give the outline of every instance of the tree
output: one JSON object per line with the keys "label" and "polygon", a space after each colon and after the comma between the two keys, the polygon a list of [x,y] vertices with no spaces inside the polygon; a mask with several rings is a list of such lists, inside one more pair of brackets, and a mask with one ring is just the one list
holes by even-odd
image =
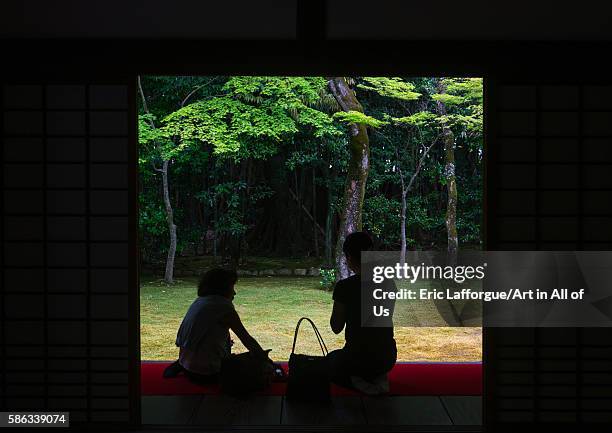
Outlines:
{"label": "tree", "polygon": [[145,114],[140,116],[139,128],[140,140],[142,144],[152,143],[156,156],[161,158],[162,162],[161,168],[156,168],[153,161],[154,170],[162,174],[162,182],[163,198],[169,234],[169,245],[167,255],[164,277],[165,284],[173,284],[174,263],[177,244],[177,239],[176,226],[174,222],[174,213],[170,200],[168,175],[170,159],[170,154],[163,149],[162,144],[165,140],[156,127],[154,121],[154,117],[149,111],[140,76],[138,76],[138,84],[139,90],[142,100],[142,106]]}
{"label": "tree", "polygon": [[[457,206],[458,200],[455,159],[456,137],[452,130],[452,126],[460,127],[463,133],[470,132],[482,133],[482,79],[447,79],[443,78],[437,80],[437,94],[433,95],[442,131],[442,139],[444,155],[444,177],[447,189],[447,204],[445,221],[447,233],[447,249],[450,262],[455,263],[458,250],[457,215]],[[449,115],[447,106],[455,107],[456,114]]]}
{"label": "tree", "polygon": [[[482,136],[482,83],[475,79],[445,79],[446,93],[438,93],[438,78],[386,77],[266,77],[216,76],[212,77],[142,77],[141,86],[146,97],[140,105],[140,185],[139,192],[140,244],[144,264],[156,270],[168,265],[171,233],[166,204],[170,205],[176,233],[175,256],[214,254],[216,260],[244,265],[250,255],[273,257],[311,257],[323,254],[328,264],[343,258],[341,246],[347,232],[361,228],[372,233],[376,249],[447,248],[446,212],[448,205],[448,183],[444,173],[445,160],[441,126],[445,124],[454,136],[455,181],[457,188],[456,223],[458,243],[480,243]],[[340,79],[350,99],[354,98],[362,111],[343,108],[332,91],[336,83]],[[342,217],[348,210],[353,226],[348,229]],[[445,104],[446,115],[438,114],[437,99]],[[368,139],[365,147],[351,134]],[[166,183],[162,174],[167,160]],[[349,171],[357,175],[351,184]],[[367,166],[359,166],[364,155]]]}
{"label": "tree", "polygon": [[449,259],[452,264],[456,263],[456,259],[458,250],[458,239],[456,222],[457,206],[457,189],[455,171],[455,140],[454,135],[448,124],[446,104],[445,105],[446,85],[443,79],[439,79],[437,88],[439,97],[436,100],[436,107],[440,118],[442,129],[442,140],[444,151],[444,176],[447,188],[447,206],[445,222],[447,233],[447,250]]}
{"label": "tree", "polygon": [[[402,157],[399,149],[396,148],[397,161],[398,165],[398,175],[400,180],[401,192],[400,236],[400,264],[405,264],[407,245],[406,225],[408,201],[407,196],[412,190],[416,180],[430,152],[437,140],[437,137],[428,142],[421,140],[417,153],[418,157],[410,174],[406,173],[402,170]],[[424,112],[420,112],[413,115],[397,119],[397,123],[408,125],[418,128],[424,126],[428,126],[431,122],[431,117],[430,113]],[[404,148],[402,154],[408,154],[407,149]]]}
{"label": "tree", "polygon": [[[395,140],[392,146],[394,151],[397,170],[393,170],[398,176],[401,189],[400,236],[400,263],[405,264],[407,245],[406,224],[407,212],[407,195],[412,189],[415,181],[432,147],[434,142],[426,143],[420,139],[421,147],[412,141],[404,140]],[[415,101],[422,97],[421,93],[416,92],[414,84],[406,81],[399,77],[364,77],[363,82],[358,87],[362,89],[375,92],[384,97],[391,98],[404,102]],[[403,125],[415,130],[428,126],[433,116],[425,111],[417,111],[416,113],[398,118],[394,118],[394,125]],[[409,174],[404,168],[412,147],[419,147],[419,152],[418,160],[414,160],[414,164]]]}
{"label": "tree", "polygon": [[350,156],[345,183],[340,226],[338,233],[336,247],[336,257],[337,279],[347,278],[350,274],[342,248],[347,235],[351,233],[362,229],[362,213],[367,179],[370,166],[370,158],[369,139],[367,131],[367,126],[377,127],[382,126],[383,122],[363,114],[363,108],[347,81],[346,77],[332,77],[329,81],[329,88],[343,112],[336,113],[334,117],[348,124]]}
{"label": "tree", "polygon": [[[175,214],[171,200],[169,175],[170,165],[194,144],[189,141],[181,141],[180,137],[169,133],[164,124],[156,125],[157,114],[150,110],[148,102],[149,95],[145,95],[141,77],[138,75],[138,89],[141,99],[141,106],[142,112],[139,117],[139,141],[141,145],[140,162],[141,167],[150,165],[155,173],[162,173],[162,195],[169,240],[165,265],[164,282],[171,285],[174,281],[174,263],[178,244],[177,229],[175,222]],[[156,97],[156,105],[157,111],[163,113],[169,110],[181,109],[202,90],[209,89],[211,85],[218,77],[207,78],[177,77],[159,79],[161,86],[161,91]],[[167,93],[168,87],[173,91]]]}
{"label": "tree", "polygon": [[[301,214],[304,208],[298,190],[293,191],[285,179],[284,155],[288,146],[304,136],[320,141],[344,133],[333,121],[329,114],[319,109],[326,84],[322,77],[264,77],[239,76],[229,78],[223,87],[223,94],[193,103],[164,117],[164,128],[169,135],[178,136],[184,142],[203,142],[211,144],[217,157],[240,166],[238,178],[246,185],[241,190],[242,211],[235,215],[242,220],[247,209],[245,204],[252,196],[252,185],[248,176],[253,161],[267,161],[270,165],[270,179],[276,204],[265,209],[273,217],[265,219],[275,226],[266,228],[266,239],[281,240],[290,245],[294,239],[286,235],[298,225],[295,237],[299,235],[299,218],[292,223],[288,216],[287,206],[296,201],[297,213]],[[240,229],[232,232],[233,244],[240,244],[248,226],[241,221]],[[307,211],[306,216],[314,217]]]}

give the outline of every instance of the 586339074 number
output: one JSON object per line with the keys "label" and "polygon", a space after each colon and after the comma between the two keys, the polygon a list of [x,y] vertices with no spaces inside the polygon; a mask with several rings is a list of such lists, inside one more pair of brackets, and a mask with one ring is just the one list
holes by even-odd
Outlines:
{"label": "586339074 number", "polygon": [[0,412],[0,427],[69,427],[69,412],[55,412],[51,413],[47,412]]}

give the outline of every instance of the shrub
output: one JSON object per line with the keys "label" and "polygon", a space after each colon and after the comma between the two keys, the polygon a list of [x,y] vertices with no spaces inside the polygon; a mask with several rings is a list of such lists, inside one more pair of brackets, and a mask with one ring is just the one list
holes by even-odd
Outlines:
{"label": "shrub", "polygon": [[320,275],[321,279],[320,284],[321,288],[325,290],[332,290],[334,286],[336,279],[336,272],[334,268],[320,268]]}

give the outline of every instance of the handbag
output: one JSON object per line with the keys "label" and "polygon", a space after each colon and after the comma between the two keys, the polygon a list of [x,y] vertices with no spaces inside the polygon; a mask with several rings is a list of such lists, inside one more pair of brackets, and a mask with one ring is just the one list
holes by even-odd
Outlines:
{"label": "handbag", "polygon": [[[292,351],[288,362],[289,370],[287,389],[287,399],[314,401],[330,401],[330,381],[327,357],[328,350],[322,337],[319,331],[311,319],[302,316],[297,323],[294,336]],[[303,320],[309,321],[315,333],[323,356],[308,355],[295,353],[296,342],[300,326]]]}
{"label": "handbag", "polygon": [[264,357],[248,352],[237,354],[232,354],[222,362],[220,374],[220,378],[221,392],[228,395],[239,396],[250,394],[250,393],[265,390],[272,382],[274,375],[274,367],[272,362],[268,357],[269,350],[267,350]]}

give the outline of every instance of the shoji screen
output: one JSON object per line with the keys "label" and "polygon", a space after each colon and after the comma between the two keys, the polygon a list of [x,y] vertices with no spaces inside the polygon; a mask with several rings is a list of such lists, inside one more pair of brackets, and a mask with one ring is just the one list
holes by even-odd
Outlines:
{"label": "shoji screen", "polygon": [[130,150],[129,140],[134,137],[136,125],[130,107],[133,102],[129,83],[64,83],[56,84],[7,82],[2,86],[2,254],[1,319],[2,331],[1,398],[2,410],[40,410],[71,411],[71,423],[133,423],[129,413],[136,403],[137,377],[135,373],[138,331],[129,333],[130,323],[138,323],[138,301],[128,290],[136,272],[135,239],[130,240],[130,230],[135,230],[134,193],[135,149]]}
{"label": "shoji screen", "polygon": [[[489,249],[510,250],[609,250],[612,242],[612,85],[588,84],[580,81],[561,83],[503,81],[490,82],[488,127],[487,204],[487,230]],[[505,425],[510,431],[515,422],[554,423],[600,423],[612,421],[612,332],[608,329],[551,328],[547,329],[524,328],[520,329],[489,329],[485,343],[486,382],[485,421],[493,432]]]}

